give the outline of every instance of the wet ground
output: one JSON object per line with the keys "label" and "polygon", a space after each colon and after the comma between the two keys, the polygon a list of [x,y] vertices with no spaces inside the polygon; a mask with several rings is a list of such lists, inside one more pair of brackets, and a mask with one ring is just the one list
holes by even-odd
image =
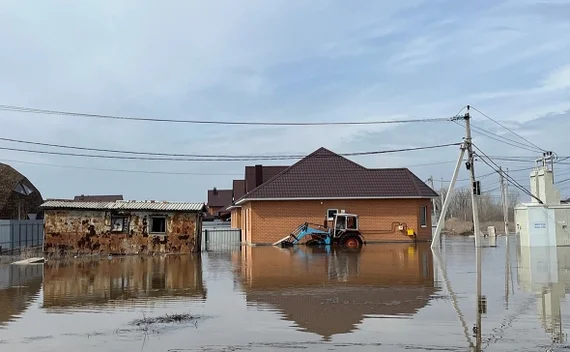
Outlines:
{"label": "wet ground", "polygon": [[290,249],[263,247],[207,252],[199,256],[178,256],[132,257],[97,260],[77,260],[29,266],[0,266],[0,351],[122,351],[386,351],[470,351],[470,344],[484,351],[531,351],[564,350],[570,347],[565,341],[570,318],[565,296],[570,280],[570,248],[524,250],[517,247],[517,237],[507,238],[498,237],[495,244],[486,239],[482,251],[482,272],[481,339],[477,341],[473,328],[477,321],[476,272],[473,238],[444,238],[440,254],[433,254],[428,245],[391,244],[366,246],[359,252],[331,251],[302,247]]}

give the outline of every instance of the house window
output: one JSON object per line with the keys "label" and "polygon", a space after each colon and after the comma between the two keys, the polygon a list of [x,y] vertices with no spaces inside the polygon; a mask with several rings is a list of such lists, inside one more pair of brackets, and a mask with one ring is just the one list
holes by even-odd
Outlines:
{"label": "house window", "polygon": [[420,209],[420,226],[422,227],[426,227],[427,225],[427,207],[425,206],[421,206]]}
{"label": "house window", "polygon": [[111,219],[111,231],[114,232],[128,232],[129,224],[129,222],[128,217],[118,216],[112,216]]}
{"label": "house window", "polygon": [[338,209],[327,209],[327,220],[331,221],[334,220],[335,215],[338,213]]}
{"label": "house window", "polygon": [[166,233],[166,217],[151,217],[151,233]]}

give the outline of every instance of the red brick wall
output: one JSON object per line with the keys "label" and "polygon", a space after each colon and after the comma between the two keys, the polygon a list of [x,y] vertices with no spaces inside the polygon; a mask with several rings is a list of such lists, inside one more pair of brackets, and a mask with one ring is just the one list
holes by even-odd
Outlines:
{"label": "red brick wall", "polygon": [[[257,244],[270,244],[286,236],[304,222],[323,224],[327,209],[336,209],[359,215],[360,223],[359,227],[366,241],[371,242],[412,242],[413,238],[409,237],[404,231],[399,231],[394,223],[403,223],[416,231],[418,241],[431,241],[431,199],[382,199],[380,200],[338,200],[310,201],[255,201],[244,204],[242,208],[242,228],[245,242]],[[420,227],[420,206],[427,206],[426,227]]]}

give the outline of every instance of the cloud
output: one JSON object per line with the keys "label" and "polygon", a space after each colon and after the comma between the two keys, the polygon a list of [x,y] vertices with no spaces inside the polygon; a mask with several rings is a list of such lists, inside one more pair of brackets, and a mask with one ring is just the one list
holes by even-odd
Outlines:
{"label": "cloud", "polygon": [[[505,0],[493,2],[434,0],[359,3],[322,1],[298,2],[253,0],[246,3],[173,1],[168,3],[52,1],[38,3],[31,1],[6,1],[0,16],[0,38],[4,48],[0,60],[0,103],[35,107],[128,116],[165,117],[176,119],[276,121],[330,121],[379,120],[453,116],[465,104],[471,104],[541,145],[563,152],[563,144],[548,135],[562,130],[548,123],[567,115],[570,76],[569,45],[563,38],[570,28],[570,21],[564,17],[564,2]],[[3,137],[100,148],[182,153],[247,154],[309,153],[321,146],[340,152],[390,149],[460,141],[464,131],[454,124],[438,124],[284,128],[140,123],[0,112]],[[46,196],[61,197],[84,193],[123,193],[127,198],[152,199],[205,200],[207,187],[230,187],[232,178],[238,178],[247,163],[184,163],[90,159],[15,153],[0,150],[0,158],[86,167],[204,173],[212,175],[165,175],[121,173],[14,163],[39,186]],[[456,148],[356,159],[370,167],[439,163],[414,169],[422,176],[449,177],[452,165],[440,163],[456,158]],[[516,154],[522,151],[504,144],[487,141],[484,148],[496,154]],[[474,113],[473,125],[503,134],[500,128]],[[21,146],[3,142],[0,146]]]}

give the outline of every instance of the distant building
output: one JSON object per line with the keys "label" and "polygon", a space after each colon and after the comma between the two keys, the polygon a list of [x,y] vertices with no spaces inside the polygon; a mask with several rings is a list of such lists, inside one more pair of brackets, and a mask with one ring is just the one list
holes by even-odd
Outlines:
{"label": "distant building", "polygon": [[0,163],[0,219],[16,220],[35,219],[40,211],[40,206],[43,202],[42,196],[38,189],[23,175],[9,165]]}
{"label": "distant building", "polygon": [[207,203],[208,209],[208,219],[222,218],[225,216],[229,217],[230,212],[226,209],[232,202],[232,189],[221,189],[213,188],[212,190],[208,190],[208,199]]}
{"label": "distant building", "polygon": [[88,202],[66,200],[46,201],[41,207],[44,211],[44,247],[46,256],[130,254],[181,253],[199,252],[201,248],[202,215],[205,209],[205,203],[186,203],[147,201]]}
{"label": "distant building", "polygon": [[103,202],[110,202],[114,201],[123,200],[123,195],[79,195],[74,197],[74,201],[84,201]]}

